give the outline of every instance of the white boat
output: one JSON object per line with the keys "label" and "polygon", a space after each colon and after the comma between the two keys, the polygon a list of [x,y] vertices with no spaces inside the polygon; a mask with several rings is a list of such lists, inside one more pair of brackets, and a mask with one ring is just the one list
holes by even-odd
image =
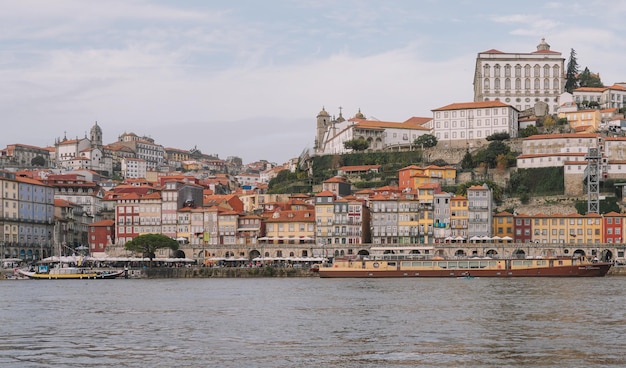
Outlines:
{"label": "white boat", "polygon": [[50,268],[47,266],[40,266],[34,271],[28,271],[21,269],[18,270],[19,273],[31,279],[113,279],[123,275],[125,271],[121,270],[107,271],[95,270],[87,268],[77,267],[57,267]]}

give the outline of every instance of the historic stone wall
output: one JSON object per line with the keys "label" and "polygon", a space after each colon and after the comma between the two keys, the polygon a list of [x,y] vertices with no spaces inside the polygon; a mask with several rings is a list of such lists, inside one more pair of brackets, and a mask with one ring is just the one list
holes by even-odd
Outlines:
{"label": "historic stone wall", "polygon": [[163,267],[147,268],[142,270],[142,278],[245,278],[268,277],[307,277],[316,276],[316,273],[304,268],[278,267],[204,267],[193,266],[195,267]]}

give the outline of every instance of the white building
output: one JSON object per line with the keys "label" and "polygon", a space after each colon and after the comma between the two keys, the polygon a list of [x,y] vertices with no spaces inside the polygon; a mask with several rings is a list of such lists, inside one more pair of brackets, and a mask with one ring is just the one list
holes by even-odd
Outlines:
{"label": "white building", "polygon": [[434,110],[432,123],[433,133],[437,138],[440,145],[451,147],[473,147],[486,142],[485,138],[495,133],[508,133],[512,139],[518,136],[518,110],[500,101],[486,101],[480,102],[454,103]]}
{"label": "white building", "polygon": [[475,237],[491,237],[492,233],[493,213],[492,215],[493,197],[493,192],[485,183],[481,186],[472,186],[467,189],[468,209],[468,236],[470,240]]}
{"label": "white building", "polygon": [[576,103],[581,104],[592,102],[597,102],[602,109],[613,108],[621,108],[626,107],[626,83],[617,83],[612,86],[606,87],[581,87],[574,90],[572,94]]}
{"label": "white building", "polygon": [[338,119],[332,119],[324,109],[317,115],[317,133],[315,151],[318,155],[350,153],[353,149],[345,149],[344,142],[362,138],[369,143],[368,151],[381,151],[404,148],[411,148],[415,139],[424,134],[431,134],[431,130],[427,125],[432,118],[418,117],[413,117],[403,122],[391,122],[375,120],[369,120],[360,111],[351,119],[345,120],[340,112]]}
{"label": "white building", "polygon": [[62,139],[57,139],[55,143],[55,149],[54,158],[57,168],[71,170],[88,169],[103,172],[112,173],[112,158],[104,153],[102,142],[102,131],[100,127],[96,122],[90,131],[90,138],[85,137],[72,140],[68,140],[66,136]]}
{"label": "white building", "polygon": [[125,179],[132,178],[146,178],[147,169],[147,165],[145,160],[136,158],[122,158],[121,165],[122,175]]}
{"label": "white building", "polygon": [[599,134],[552,134],[536,135],[525,138],[522,143],[522,154],[517,157],[517,168],[528,168],[549,167],[562,166],[567,162],[582,162],[586,164],[585,157],[589,148],[594,148],[598,147],[602,140]]}
{"label": "white building", "polygon": [[145,160],[148,169],[157,169],[165,164],[165,150],[163,146],[155,143],[154,139],[144,136],[145,137],[140,137],[133,133],[125,133],[118,137],[117,145],[122,145],[131,148],[135,155],[135,157]]}
{"label": "white building", "polygon": [[478,54],[476,61],[474,80],[474,101],[489,101],[498,100],[514,106],[519,112],[533,107],[535,103],[541,101],[548,104],[550,113],[556,113],[559,104],[558,97],[564,91],[565,78],[564,59],[560,52],[552,51],[543,38],[541,43],[537,46],[537,50],[529,53],[508,53],[493,49]]}

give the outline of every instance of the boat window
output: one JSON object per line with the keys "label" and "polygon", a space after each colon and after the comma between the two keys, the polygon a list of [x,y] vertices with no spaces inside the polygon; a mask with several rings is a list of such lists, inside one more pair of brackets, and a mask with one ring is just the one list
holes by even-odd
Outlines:
{"label": "boat window", "polygon": [[512,263],[513,266],[531,266],[533,265],[533,261],[531,260],[513,260]]}
{"label": "boat window", "polygon": [[466,261],[459,261],[458,264],[458,268],[467,268],[468,266],[468,262]]}
{"label": "boat window", "polygon": [[494,267],[497,266],[498,262],[499,261],[490,261],[488,262],[490,267]]}
{"label": "boat window", "polygon": [[441,268],[446,269],[447,267],[447,262],[443,261],[442,262],[438,262],[438,266]]}
{"label": "boat window", "polygon": [[413,261],[415,262],[411,262],[411,265],[414,267],[421,267],[421,262],[417,261]]}
{"label": "boat window", "polygon": [[415,263],[418,263],[416,262],[403,261],[402,263],[401,261],[401,267],[408,267],[415,266]]}
{"label": "boat window", "polygon": [[537,266],[543,266],[547,265],[547,261],[545,260],[537,260],[536,262]]}
{"label": "boat window", "polygon": [[450,261],[449,263],[448,261],[448,268],[450,269],[454,269],[458,268],[458,262],[454,261]]}
{"label": "boat window", "polygon": [[469,267],[472,268],[479,268],[479,264],[481,264],[477,261],[470,261],[469,263]]}
{"label": "boat window", "polygon": [[429,261],[425,261],[421,263],[423,263],[423,266],[428,267],[432,267],[433,263],[434,262]]}
{"label": "boat window", "polygon": [[391,266],[395,267],[396,266],[396,262],[387,262],[387,266]]}

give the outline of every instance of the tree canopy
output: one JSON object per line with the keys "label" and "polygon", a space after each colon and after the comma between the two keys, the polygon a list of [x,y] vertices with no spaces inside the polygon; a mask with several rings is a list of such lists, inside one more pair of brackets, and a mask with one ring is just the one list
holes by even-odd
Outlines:
{"label": "tree canopy", "polygon": [[580,88],[581,87],[604,87],[603,83],[602,83],[598,74],[591,73],[587,66],[585,68],[578,78]]}
{"label": "tree canopy", "polygon": [[31,159],[31,165],[36,166],[44,166],[46,163],[45,159],[41,156],[37,156]]}
{"label": "tree canopy", "polygon": [[486,140],[489,141],[499,141],[506,140],[510,139],[510,134],[507,132],[496,132],[486,137]]}
{"label": "tree canopy", "polygon": [[489,168],[495,168],[498,162],[497,158],[500,155],[504,155],[507,159],[515,161],[515,159],[512,155],[509,146],[501,141],[492,141],[486,148],[481,150],[476,153],[473,159],[474,165],[481,163],[485,163]]}
{"label": "tree canopy", "polygon": [[363,138],[359,138],[350,140],[344,142],[344,148],[348,149],[352,149],[355,151],[363,151],[369,148],[369,142]]}
{"label": "tree canopy", "polygon": [[434,147],[436,146],[438,142],[437,138],[433,135],[429,134],[424,134],[426,135],[422,135],[415,139],[414,144],[421,147],[426,148]]}
{"label": "tree canopy", "polygon": [[577,61],[576,52],[572,47],[570,55],[567,66],[566,75],[565,92],[572,93],[572,91],[578,87],[578,79],[579,67]]}
{"label": "tree canopy", "polygon": [[130,251],[142,253],[143,257],[148,257],[151,261],[155,256],[156,249],[169,248],[173,250],[178,250],[179,246],[177,241],[167,236],[160,234],[153,234],[151,233],[138,236],[125,244],[125,249]]}
{"label": "tree canopy", "polygon": [[539,134],[539,132],[536,126],[534,125],[530,125],[525,128],[519,130],[519,137],[522,138],[530,137],[530,136]]}

